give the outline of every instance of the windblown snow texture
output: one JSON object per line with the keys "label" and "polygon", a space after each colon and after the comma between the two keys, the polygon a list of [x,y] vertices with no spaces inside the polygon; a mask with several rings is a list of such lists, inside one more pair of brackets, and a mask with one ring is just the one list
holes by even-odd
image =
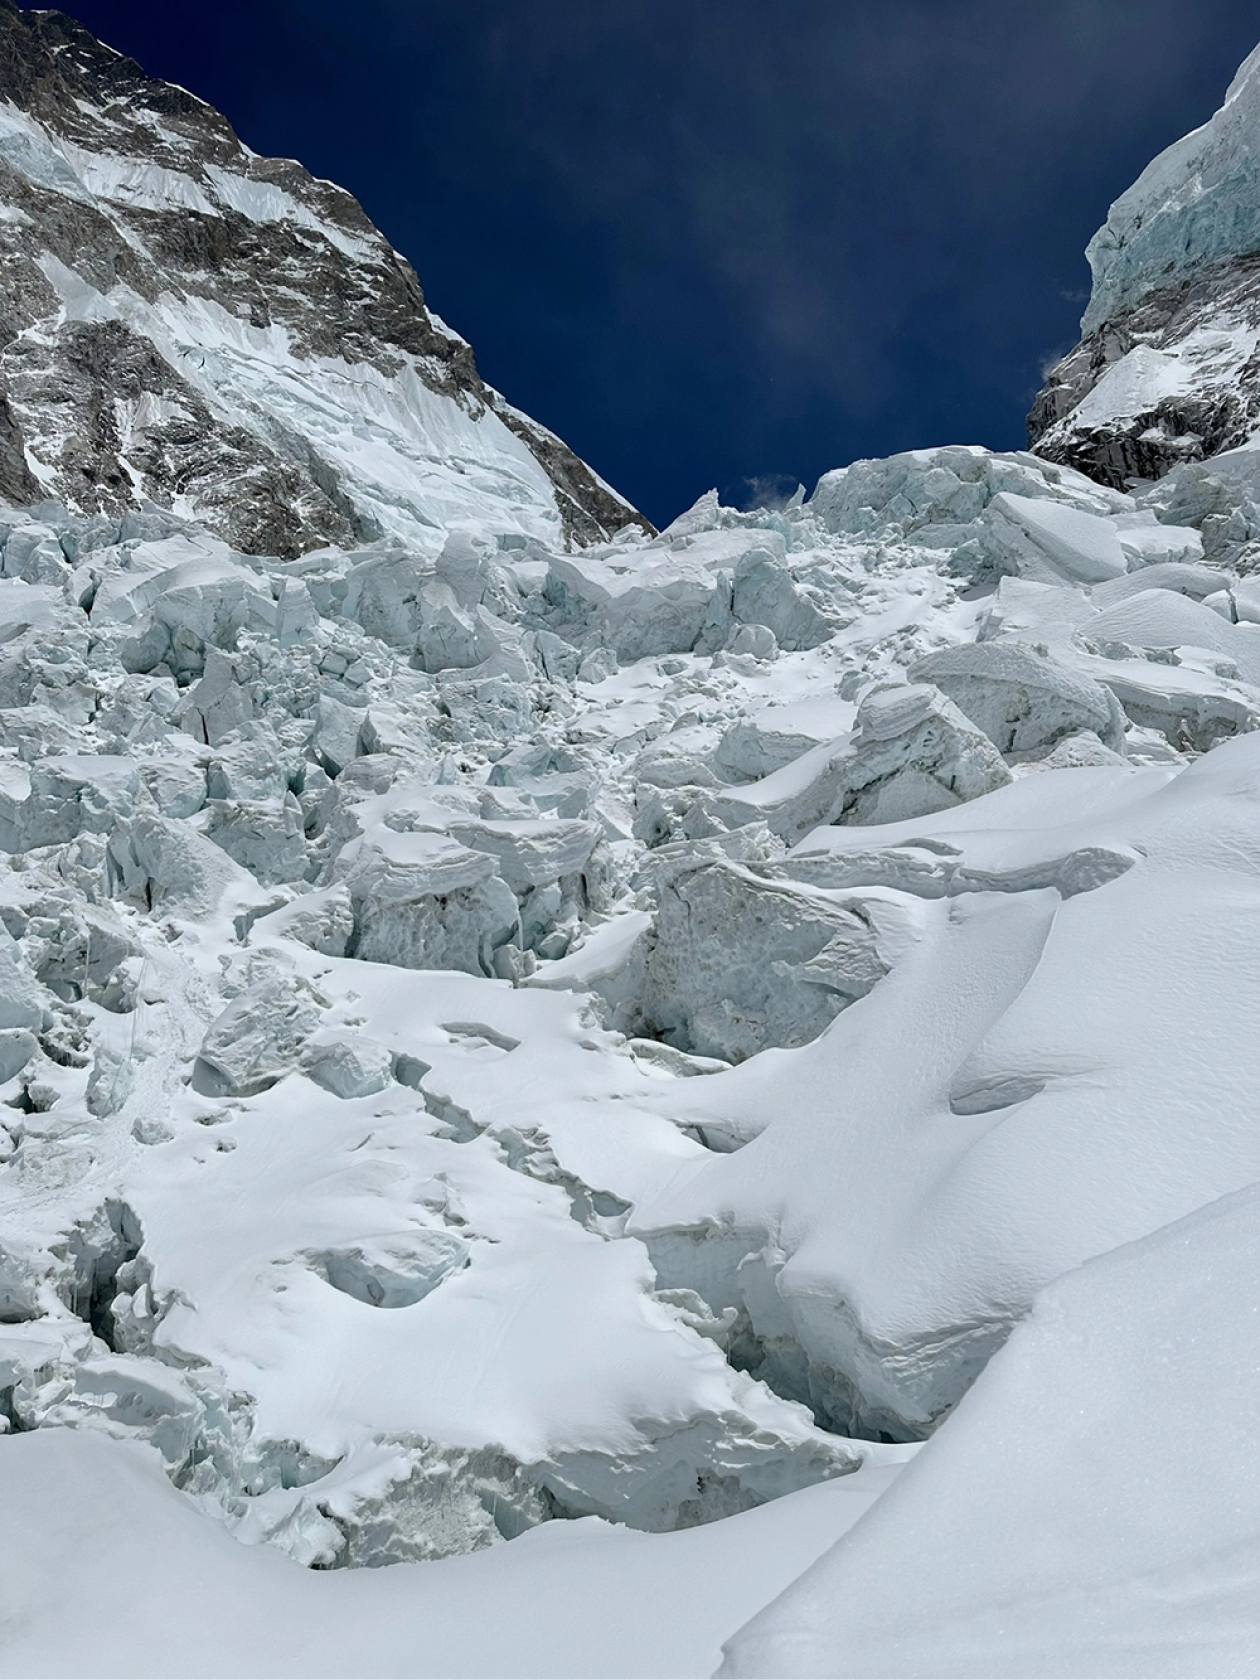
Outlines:
{"label": "windblown snow texture", "polygon": [[[729,1673],[1249,1673],[1257,1664],[1252,1190],[1260,1175],[1260,709],[1259,458],[1246,447],[1133,484],[1104,461],[950,446],[842,467],[780,509],[734,512],[709,493],[658,537],[571,457],[477,382],[468,350],[425,313],[413,277],[337,189],[248,153],[194,97],[152,82],[56,14],[1,11],[0,246],[10,279],[0,617],[0,1501],[6,1559],[0,1673],[680,1674]],[[1142,177],[1159,203],[1211,202],[1246,244],[1248,66],[1220,119]],[[1101,241],[1097,318],[1148,308],[1165,254],[1142,207]],[[1211,222],[1185,272],[1222,309],[1245,258]]]}

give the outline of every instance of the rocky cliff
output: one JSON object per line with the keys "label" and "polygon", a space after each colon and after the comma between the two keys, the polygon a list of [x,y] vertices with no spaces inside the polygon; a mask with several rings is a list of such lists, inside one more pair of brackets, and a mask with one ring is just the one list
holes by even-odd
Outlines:
{"label": "rocky cliff", "polygon": [[10,501],[60,500],[72,513],[118,513],[148,503],[207,524],[244,552],[289,557],[329,542],[349,543],[392,535],[438,549],[441,530],[468,518],[553,542],[595,540],[642,519],[555,436],[520,413],[480,379],[470,346],[427,308],[417,277],[348,193],[289,160],[263,159],[242,144],[221,114],[183,89],[154,79],[61,13],[20,10],[0,2],[0,493]]}

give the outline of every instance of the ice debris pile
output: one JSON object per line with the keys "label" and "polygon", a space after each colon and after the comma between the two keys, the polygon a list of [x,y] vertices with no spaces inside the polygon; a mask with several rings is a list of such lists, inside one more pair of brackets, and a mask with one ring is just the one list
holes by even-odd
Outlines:
{"label": "ice debris pile", "polygon": [[[1254,1175],[1256,1149],[1156,1047],[1192,1016],[1205,1058],[1247,1012],[1253,740],[1260,713],[1260,624],[1248,581],[1144,495],[1117,493],[1032,457],[957,447],[845,468],[782,510],[740,514],[707,497],[666,531],[564,552],[490,529],[453,529],[433,557],[395,539],[283,561],[239,554],[203,527],[157,511],[79,517],[52,503],[0,515],[0,1065],[1,1397],[11,1427],[77,1426],[150,1441],[176,1483],[239,1533],[321,1567],[383,1563],[476,1548],[554,1517],[593,1514],[656,1530],[707,1521],[858,1466],[878,1442],[928,1434],[1050,1277]],[[1198,942],[1214,952],[1183,993],[1166,980]],[[1080,1134],[1107,1141],[1082,1191]],[[1133,1026],[1088,1030],[1122,994]],[[892,1049],[918,1021],[913,1055]]]}

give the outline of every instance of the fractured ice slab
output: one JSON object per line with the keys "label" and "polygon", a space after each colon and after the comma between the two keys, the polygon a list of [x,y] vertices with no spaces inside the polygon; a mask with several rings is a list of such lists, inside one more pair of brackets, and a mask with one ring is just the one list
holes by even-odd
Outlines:
{"label": "fractured ice slab", "polygon": [[928,656],[911,669],[913,677],[939,686],[1004,755],[1037,756],[1063,736],[1089,729],[1114,750],[1123,742],[1123,718],[1118,703],[1106,686],[1072,670],[1053,656],[1004,639],[944,650]]}
{"label": "fractured ice slab", "polygon": [[870,990],[888,970],[880,951],[881,913],[870,905],[786,882],[766,880],[733,863],[714,863],[674,874],[661,886],[656,924],[643,979],[642,1010],[658,1034],[683,1049],[736,1062],[774,1045],[799,1045],[818,1036],[839,1011]]}
{"label": "fractured ice slab", "polygon": [[[886,845],[954,847],[977,876],[975,890],[926,904],[921,940],[819,1039],[797,1051],[678,1087],[670,1102],[677,1118],[760,1134],[734,1153],[717,1156],[635,1212],[631,1225],[649,1240],[664,1282],[697,1289],[715,1310],[734,1305],[745,1316],[747,1366],[840,1424],[923,1434],[952,1406],[1039,1287],[1070,1266],[1176,1218],[1253,1176],[1256,1150],[1245,1128],[1217,1123],[1225,1085],[1237,1069],[1236,1034],[1252,993],[1244,954],[1259,862],[1249,824],[1255,797],[1255,739],[1231,742],[1174,777],[1116,769],[1046,771],[927,823],[895,825],[878,836]],[[1065,898],[1030,871],[1036,861],[1125,842],[1131,863]],[[1022,865],[1027,887],[986,892],[984,878]],[[1085,778],[1075,820],[1063,821],[1063,778]],[[1090,1196],[1081,1199],[1081,1152],[1090,1159]],[[938,1257],[961,1241],[967,1258],[941,1266]],[[900,1034],[911,1015],[922,1029],[912,1048]],[[932,995],[932,1010],[920,1012],[910,999]],[[1188,1066],[1183,1047],[1192,1038],[1200,1050]]]}
{"label": "fractured ice slab", "polygon": [[[721,1521],[817,1480],[855,1480],[861,1435],[921,1437],[957,1402],[1047,1276],[1248,1170],[1245,1147],[1175,1068],[1138,1066],[1141,1034],[1177,1042],[1166,976],[1194,970],[1179,1016],[1209,1048],[1247,1005],[1202,954],[1246,941],[1247,766],[1224,791],[1199,749],[1257,722],[1245,580],[1205,562],[1142,507],[1043,464],[968,450],[869,466],[782,510],[694,509],[676,532],[560,554],[483,534],[319,552],[289,566],[238,557],[177,524],[127,537],[39,515],[73,568],[64,583],[0,579],[0,814],[16,848],[0,854],[1,983],[13,1024],[0,1027],[2,1308],[32,1345],[0,1416],[170,1445],[169,1475],[234,1532],[326,1569],[434,1559],[584,1514],[653,1531]],[[994,578],[993,506],[1004,495],[1072,513],[1131,569],[1104,582]],[[196,626],[176,635],[169,575],[190,563]],[[133,671],[154,624],[171,630],[169,658]],[[1183,1161],[1169,1116],[1174,1095],[1198,1142]],[[45,565],[33,527],[14,564]],[[1222,866],[1231,889],[1212,899],[1205,878]]]}

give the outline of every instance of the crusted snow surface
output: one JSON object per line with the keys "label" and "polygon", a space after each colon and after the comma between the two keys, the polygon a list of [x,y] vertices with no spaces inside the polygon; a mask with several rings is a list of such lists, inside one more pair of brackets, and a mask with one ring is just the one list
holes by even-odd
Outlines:
{"label": "crusted snow surface", "polygon": [[[644,1534],[591,1517],[545,1525],[505,1547],[424,1564],[403,1563],[389,1569],[311,1574],[269,1548],[248,1551],[187,1506],[143,1448],[84,1431],[47,1430],[6,1441],[0,1457],[0,1541],[5,1557],[6,1629],[0,1671],[11,1675],[72,1674],[159,1677],[191,1672],[220,1675],[541,1677],[706,1677],[718,1666],[723,1640],[811,1563],[866,1511],[900,1471],[896,1459],[794,1494],[723,1522],[664,1535]],[[144,1614],[119,1589],[120,1580],[145,1582]]]}
{"label": "crusted snow surface", "polygon": [[437,554],[393,540],[282,562],[240,555],[200,526],[150,511],[113,524],[47,503],[0,520],[0,1114],[2,1412],[12,1431],[81,1430],[141,1444],[199,1511],[316,1569],[402,1564],[480,1550],[563,1517],[661,1532],[709,1524],[869,1466],[934,1429],[1045,1283],[1080,1260],[1142,1235],[1257,1174],[1254,1138],[1230,1104],[1253,1017],[1260,639],[1246,586],[1134,504],[1034,458],[945,449],[847,469],[783,512],[737,513],[707,497],[666,532],[563,553],[484,522],[446,535]]}

